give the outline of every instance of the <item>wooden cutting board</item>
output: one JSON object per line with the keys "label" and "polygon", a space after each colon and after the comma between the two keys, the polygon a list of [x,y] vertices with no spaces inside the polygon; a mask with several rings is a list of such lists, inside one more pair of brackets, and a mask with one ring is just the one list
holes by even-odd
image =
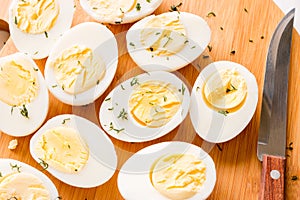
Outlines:
{"label": "wooden cutting board", "polygon": [[[168,11],[171,5],[183,2],[180,10],[196,14],[204,18],[208,23],[212,32],[211,43],[212,51],[205,50],[204,55],[210,55],[209,59],[203,59],[201,55],[196,61],[179,71],[189,82],[192,87],[200,71],[209,63],[213,61],[228,60],[240,63],[249,69],[256,77],[259,88],[259,99],[257,109],[252,120],[240,135],[225,143],[219,144],[219,148],[215,145],[204,142],[193,130],[189,117],[175,130],[163,137],[152,141],[139,144],[127,143],[111,138],[115,146],[118,156],[118,169],[132,154],[145,147],[160,142],[174,140],[189,142],[200,146],[208,152],[216,163],[217,179],[215,188],[209,199],[222,200],[258,199],[258,194],[260,185],[261,165],[256,156],[256,150],[262,95],[262,91],[267,51],[270,40],[277,24],[284,15],[271,0],[203,0],[199,1],[177,0],[164,0],[163,4],[154,12],[157,14]],[[292,180],[292,176],[300,176],[300,139],[298,135],[300,131],[300,87],[297,83],[300,78],[300,72],[298,68],[300,64],[300,37],[294,29],[293,34],[289,88],[287,144],[294,148],[287,149],[286,188],[286,199],[294,200],[300,197],[300,180]],[[98,124],[98,111],[104,98],[116,85],[119,79],[124,78],[124,74],[128,77],[141,72],[126,52],[124,38],[120,37],[118,42],[120,55],[118,69],[112,83],[105,93],[93,104],[87,106],[73,108],[60,102],[50,94],[50,107],[47,119],[63,113],[73,113],[85,117]],[[55,184],[62,199],[74,200],[111,199],[122,199],[117,187],[118,170],[113,177],[106,183],[96,188],[84,189],[77,188],[67,185],[55,178],[47,172],[43,171]],[[29,164],[41,170],[42,168],[31,157],[29,151],[29,143],[31,136],[18,138],[19,144],[16,150],[11,150],[7,148],[9,141],[14,138],[1,133],[0,157],[16,159]],[[77,0],[76,1],[76,10],[72,26],[87,21],[93,21],[82,9]],[[8,55],[17,51],[10,38],[0,53],[0,56]],[[127,30],[132,24],[126,25],[106,25],[115,34],[121,33]],[[7,20],[7,10],[10,0],[3,0],[1,4],[0,18]],[[43,72],[46,59],[35,61]],[[215,17],[206,17],[211,10],[215,13]],[[235,55],[230,54],[231,50],[235,50]]]}

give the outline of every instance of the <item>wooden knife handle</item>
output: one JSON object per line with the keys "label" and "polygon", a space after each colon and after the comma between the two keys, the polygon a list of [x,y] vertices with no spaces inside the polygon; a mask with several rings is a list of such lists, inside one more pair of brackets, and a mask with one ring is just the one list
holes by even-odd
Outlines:
{"label": "wooden knife handle", "polygon": [[261,182],[260,195],[259,199],[262,200],[284,200],[284,184],[285,162],[285,157],[265,155],[264,153],[263,158],[262,165],[262,177]]}

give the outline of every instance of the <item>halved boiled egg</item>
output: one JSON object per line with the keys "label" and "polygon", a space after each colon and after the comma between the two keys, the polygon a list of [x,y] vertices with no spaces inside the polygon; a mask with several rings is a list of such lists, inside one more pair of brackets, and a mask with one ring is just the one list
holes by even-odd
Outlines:
{"label": "halved boiled egg", "polygon": [[31,139],[30,144],[30,152],[33,158],[54,176],[63,182],[76,187],[87,188],[99,186],[107,181],[111,178],[115,171],[117,163],[117,156],[113,144],[106,134],[95,124],[84,118],[74,115],[66,114],[57,116],[47,121]]}
{"label": "halved boiled egg", "polygon": [[6,159],[0,158],[0,169],[1,173],[0,182],[0,199],[34,199],[34,197],[38,197],[41,199],[56,199],[59,197],[58,192],[53,182],[44,174],[40,171],[22,162],[16,160],[10,159]]}
{"label": "halved boiled egg", "polygon": [[168,72],[158,71],[156,72],[144,73],[125,81],[112,90],[102,103],[99,114],[100,122],[104,130],[111,136],[123,141],[132,142],[142,142],[152,140],[163,136],[171,131],[179,125],[186,117],[189,107],[190,96],[187,86],[175,75]]}
{"label": "halved boiled egg", "polygon": [[0,108],[1,112],[0,121],[0,130],[8,135],[17,136],[26,136],[36,131],[44,121],[48,112],[49,100],[47,87],[43,76],[35,62],[28,56],[21,53],[17,53],[4,57],[0,58]]}
{"label": "halved boiled egg", "polygon": [[84,105],[94,102],[107,88],[110,84],[116,71],[118,62],[118,51],[116,39],[113,34],[106,26],[93,22],[85,22],[73,27],[62,36],[52,49],[45,65],[45,79],[51,93],[58,99],[64,103],[77,106]]}
{"label": "halved boiled egg", "polygon": [[157,15],[151,15],[135,23],[128,31],[126,36],[128,52],[137,65],[146,71],[155,71],[159,70],[168,71],[175,71],[187,65],[197,58],[205,49],[210,40],[211,31],[207,23],[199,16],[185,12],[170,12]]}
{"label": "halved boiled egg", "polygon": [[25,53],[36,59],[41,59],[47,57],[54,44],[63,33],[70,28],[73,18],[74,9],[74,0],[13,0],[9,9],[9,25],[11,36],[17,49],[21,52]]}
{"label": "halved boiled egg", "polygon": [[81,5],[86,12],[96,20],[103,23],[118,24],[131,23],[140,19],[152,13],[159,7],[163,0],[104,0],[80,0]]}
{"label": "halved boiled egg", "polygon": [[256,109],[258,98],[258,88],[256,80],[253,74],[246,68],[240,64],[228,61],[219,61],[210,64],[201,71],[193,87],[190,112],[191,121],[198,135],[205,140],[210,142],[219,143],[227,141],[238,135],[247,125],[250,121]]}
{"label": "halved boiled egg", "polygon": [[203,150],[199,147],[185,142],[164,142],[149,146],[137,152],[123,164],[118,175],[118,188],[123,198],[135,200],[142,199],[148,200],[153,199],[161,200],[174,199],[188,199],[195,200],[208,198],[214,188],[216,180],[216,172],[214,162],[210,156]]}

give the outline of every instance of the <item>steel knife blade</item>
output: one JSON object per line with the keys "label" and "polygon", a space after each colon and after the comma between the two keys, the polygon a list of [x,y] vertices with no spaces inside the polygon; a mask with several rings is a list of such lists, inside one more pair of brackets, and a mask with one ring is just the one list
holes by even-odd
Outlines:
{"label": "steel knife blade", "polygon": [[269,200],[273,199],[279,200],[284,199],[284,183],[285,161],[286,139],[287,109],[288,79],[290,60],[290,54],[292,34],[295,9],[293,9],[285,15],[279,23],[273,34],[269,47],[267,58],[264,84],[260,124],[258,135],[257,155],[260,161],[262,161],[262,175],[260,193],[259,198]]}

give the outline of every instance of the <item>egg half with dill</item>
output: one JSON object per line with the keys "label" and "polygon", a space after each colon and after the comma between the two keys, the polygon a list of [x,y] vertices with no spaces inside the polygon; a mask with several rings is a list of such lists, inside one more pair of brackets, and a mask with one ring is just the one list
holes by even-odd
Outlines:
{"label": "egg half with dill", "polygon": [[191,97],[191,102],[190,115],[193,126],[199,136],[205,140],[210,142],[217,143],[225,142],[237,136],[248,124],[252,118],[256,109],[258,98],[258,88],[255,76],[245,67],[237,63],[229,61],[218,61],[208,65],[202,70],[194,84]]}
{"label": "egg half with dill", "polygon": [[169,12],[156,15],[151,15],[135,23],[128,31],[126,37],[128,51],[131,57],[139,67],[146,71],[155,71],[159,70],[168,71],[175,71],[187,65],[197,58],[205,49],[210,40],[211,31],[204,19],[197,15],[185,12]]}
{"label": "egg half with dill", "polygon": [[50,92],[63,103],[76,106],[85,105],[93,102],[107,89],[113,78],[117,68],[118,58],[118,51],[116,39],[111,31],[105,26],[101,24],[93,22],[85,22],[73,27],[65,33],[55,45],[51,51],[45,66],[45,79]]}
{"label": "egg half with dill", "polygon": [[27,54],[36,59],[41,59],[47,57],[54,44],[63,33],[70,28],[73,18],[73,14],[75,10],[75,5],[73,0],[13,0],[9,9],[9,26],[12,39],[16,47],[19,51]]}
{"label": "egg half with dill", "polygon": [[164,136],[178,126],[185,118],[188,112],[190,99],[189,90],[182,80],[175,75],[168,72],[160,71],[155,71],[138,75],[123,82],[110,92],[101,105],[99,115],[100,122],[104,130],[111,136],[123,141],[132,142],[140,142],[149,141]]}
{"label": "egg half with dill", "polygon": [[1,112],[0,121],[0,130],[8,135],[17,136],[26,136],[36,131],[46,118],[48,112],[49,100],[47,87],[43,76],[35,62],[27,55],[19,53],[0,58],[0,108]]}
{"label": "egg half with dill", "polygon": [[140,19],[152,13],[159,7],[163,0],[80,0],[81,5],[86,12],[96,20],[102,23],[119,24],[131,23]]}

